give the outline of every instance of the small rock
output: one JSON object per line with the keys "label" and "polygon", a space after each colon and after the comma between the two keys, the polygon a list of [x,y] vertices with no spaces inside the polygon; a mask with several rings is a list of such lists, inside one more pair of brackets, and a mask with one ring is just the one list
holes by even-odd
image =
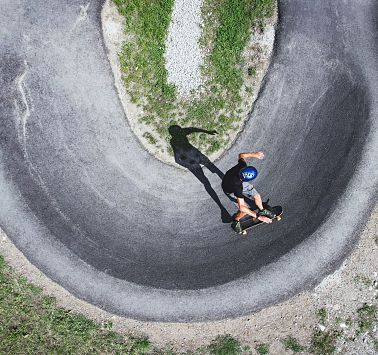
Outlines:
{"label": "small rock", "polygon": [[340,327],[343,328],[348,328],[348,326],[344,323],[340,323]]}
{"label": "small rock", "polygon": [[324,325],[318,324],[319,329],[323,332],[326,328]]}

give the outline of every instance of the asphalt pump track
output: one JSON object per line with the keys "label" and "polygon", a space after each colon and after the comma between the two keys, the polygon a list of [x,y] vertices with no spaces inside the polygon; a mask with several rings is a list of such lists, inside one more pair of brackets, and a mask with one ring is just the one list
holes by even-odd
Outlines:
{"label": "asphalt pump track", "polygon": [[[265,198],[284,207],[285,217],[282,222],[254,229],[247,238],[234,235],[229,224],[221,222],[221,211],[199,180],[190,172],[163,164],[145,151],[130,129],[118,97],[103,41],[100,14],[103,0],[87,2],[68,0],[2,0],[0,15],[1,90],[0,95],[0,224],[9,237],[31,262],[52,279],[80,298],[117,314],[144,320],[171,321],[194,321],[218,319],[246,314],[286,299],[302,290],[311,288],[336,269],[351,250],[376,201],[378,174],[378,56],[377,25],[378,5],[376,1],[305,1],[285,0],[279,2],[279,19],[273,58],[252,114],[235,144],[215,165],[224,172],[236,162],[238,152],[264,150],[266,159],[254,163],[261,172],[255,185]],[[232,215],[235,211],[233,204],[222,194],[219,177],[204,168],[204,172],[223,205]]]}

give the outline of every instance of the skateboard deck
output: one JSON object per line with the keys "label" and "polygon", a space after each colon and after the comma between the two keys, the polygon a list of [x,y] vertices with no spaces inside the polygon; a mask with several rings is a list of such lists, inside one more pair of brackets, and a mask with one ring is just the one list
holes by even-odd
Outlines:
{"label": "skateboard deck", "polygon": [[[250,216],[247,217],[242,219],[241,222],[242,232],[239,234],[247,234],[247,230],[258,225],[263,224],[265,223]],[[272,207],[269,207],[269,210],[272,211],[275,216],[272,223],[275,223],[275,221],[279,221],[281,220],[283,211],[282,206],[276,206]]]}

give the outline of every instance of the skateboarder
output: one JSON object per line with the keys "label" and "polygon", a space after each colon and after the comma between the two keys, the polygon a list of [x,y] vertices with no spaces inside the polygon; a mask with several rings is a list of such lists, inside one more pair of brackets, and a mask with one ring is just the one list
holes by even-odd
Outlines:
{"label": "skateboarder", "polygon": [[[260,151],[256,152],[246,153],[239,153],[238,164],[227,171],[222,181],[222,188],[228,197],[235,197],[236,199],[239,210],[234,219],[231,226],[238,233],[242,232],[240,220],[246,215],[249,215],[266,223],[272,223],[272,219],[274,216],[271,212],[263,207],[262,200],[260,195],[251,183],[257,176],[257,171],[255,167],[251,166],[247,166],[245,159],[248,158],[264,159],[264,154]],[[244,199],[245,198],[244,194],[251,196],[259,210],[258,214],[250,209]]]}

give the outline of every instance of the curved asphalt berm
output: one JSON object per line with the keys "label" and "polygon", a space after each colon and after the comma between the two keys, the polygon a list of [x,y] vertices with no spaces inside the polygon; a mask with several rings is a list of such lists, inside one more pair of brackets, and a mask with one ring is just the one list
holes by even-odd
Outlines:
{"label": "curved asphalt berm", "polygon": [[[377,24],[378,4],[374,1],[281,1],[275,53],[258,101],[246,127],[234,146],[216,164],[224,173],[236,160],[238,152],[262,149],[267,158],[254,164],[262,171],[257,182],[258,189],[275,204],[284,205],[285,217],[281,223],[257,228],[246,238],[236,236],[227,224],[221,223],[219,208],[191,173],[162,164],[145,151],[131,132],[116,93],[102,38],[100,16],[102,1],[83,2],[70,0],[30,1],[1,0],[1,77],[0,224],[17,247],[46,274],[79,297],[115,313],[141,319],[168,321],[192,321],[221,318],[245,314],[290,297],[300,290],[311,287],[336,268],[352,247],[374,203],[378,178],[378,146],[377,115],[378,105]],[[226,208],[233,214],[234,207],[221,192],[219,177],[205,172]]]}

